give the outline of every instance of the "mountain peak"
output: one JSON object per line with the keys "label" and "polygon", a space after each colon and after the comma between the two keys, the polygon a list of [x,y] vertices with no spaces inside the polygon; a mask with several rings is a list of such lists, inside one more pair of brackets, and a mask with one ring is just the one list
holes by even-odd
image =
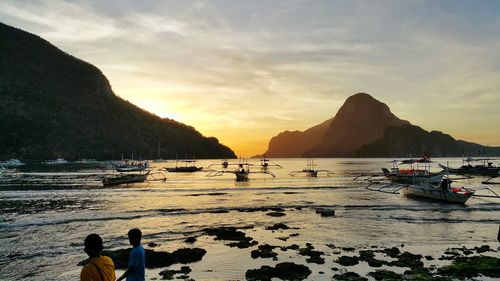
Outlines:
{"label": "mountain peak", "polygon": [[108,80],[98,68],[64,52],[40,37],[16,28],[0,23],[0,97],[0,120],[8,120],[0,123],[0,159],[17,158],[25,159],[78,158],[119,159],[122,153],[130,153],[150,159],[157,157],[173,158],[186,152],[201,158],[234,158],[235,154],[231,149],[219,143],[217,139],[206,137],[192,127],[169,119],[163,119],[138,107],[114,94]]}

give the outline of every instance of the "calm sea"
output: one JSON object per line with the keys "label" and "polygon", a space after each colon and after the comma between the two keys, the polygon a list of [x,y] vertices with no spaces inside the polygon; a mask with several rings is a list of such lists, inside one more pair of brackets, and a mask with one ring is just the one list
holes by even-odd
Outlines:
{"label": "calm sea", "polygon": [[[244,279],[246,270],[285,261],[291,261],[308,265],[313,271],[308,280],[332,280],[335,255],[327,244],[360,249],[373,246],[399,246],[404,243],[405,250],[438,258],[447,247],[490,245],[497,248],[496,236],[500,222],[500,199],[473,198],[463,206],[411,199],[398,194],[387,194],[365,190],[366,182],[352,179],[362,173],[379,173],[381,167],[391,167],[390,159],[315,159],[316,168],[332,170],[334,175],[315,178],[288,175],[291,171],[304,169],[306,159],[271,159],[275,163],[282,165],[282,169],[271,168],[275,178],[262,174],[252,174],[249,182],[239,183],[231,173],[216,177],[207,177],[207,171],[185,174],[164,172],[168,179],[164,182],[149,182],[103,189],[97,176],[74,177],[74,173],[102,174],[104,163],[52,165],[29,164],[20,168],[21,173],[15,177],[0,174],[0,280],[78,280],[81,268],[76,263],[86,258],[83,248],[83,240],[89,233],[98,233],[103,237],[106,249],[111,250],[128,247],[127,230],[138,226],[144,234],[143,245],[153,242],[160,244],[155,250],[171,251],[185,247],[200,247],[208,250],[203,260],[189,265],[193,271],[188,275],[197,280]],[[325,251],[326,264],[322,265],[306,263],[304,258],[291,251],[279,252],[278,261],[250,258],[250,249],[231,248],[200,232],[204,228],[217,226],[254,227],[242,230],[261,244],[284,245],[311,243],[316,249]],[[279,217],[268,216],[266,211],[254,211],[263,207],[283,207],[287,216]],[[314,212],[317,207],[335,208],[336,217],[322,217]],[[483,177],[459,181],[455,185],[479,187]],[[299,229],[271,231],[264,228],[279,222]],[[433,159],[454,168],[461,165],[460,158]],[[152,169],[175,166],[175,160],[161,163],[152,163]],[[196,164],[204,167],[222,162],[218,160],[200,160]],[[147,279],[160,279],[159,270],[147,270]],[[198,241],[191,246],[182,241],[189,236],[198,236]],[[348,269],[364,274],[371,269],[361,266]],[[292,233],[299,233],[285,241],[278,239]],[[500,194],[499,186],[493,188]],[[255,165],[252,171],[260,171]]]}

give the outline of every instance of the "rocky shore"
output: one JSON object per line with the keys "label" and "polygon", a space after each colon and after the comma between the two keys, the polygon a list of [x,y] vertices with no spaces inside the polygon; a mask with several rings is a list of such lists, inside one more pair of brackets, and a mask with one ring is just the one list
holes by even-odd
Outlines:
{"label": "rocky shore", "polygon": [[[412,253],[404,243],[390,247],[375,245],[359,248],[346,245],[338,245],[331,243],[323,245],[315,245],[313,241],[300,244],[286,241],[302,235],[300,227],[288,225],[284,222],[277,221],[272,224],[255,226],[225,226],[206,228],[200,230],[183,240],[185,245],[198,246],[200,240],[211,241],[226,247],[247,251],[252,260],[270,261],[268,265],[246,268],[244,278],[248,280],[270,280],[274,278],[285,280],[302,280],[310,278],[313,270],[331,280],[406,280],[429,281],[464,280],[480,280],[484,277],[500,278],[500,261],[496,250],[488,245],[468,247],[464,246],[447,248],[440,256],[424,254]],[[195,280],[189,276],[194,272],[187,264],[202,262],[205,256],[211,250],[198,247],[180,248],[171,252],[146,249],[146,264],[148,269],[157,269],[158,275],[152,279],[171,280],[176,279]],[[117,269],[126,269],[130,249],[124,248],[103,253],[114,260]],[[278,216],[270,215],[277,220],[286,215],[287,210],[279,208],[238,209],[239,212],[264,212],[268,215],[277,213],[284,214]],[[274,237],[279,243],[273,244],[268,241],[260,241],[249,235],[259,231]],[[331,209],[317,209],[313,212],[322,217],[322,220],[335,219],[335,211]],[[151,240],[147,245],[148,248],[156,248],[161,244]],[[363,274],[355,268],[362,267]],[[177,264],[182,265],[179,269]]]}

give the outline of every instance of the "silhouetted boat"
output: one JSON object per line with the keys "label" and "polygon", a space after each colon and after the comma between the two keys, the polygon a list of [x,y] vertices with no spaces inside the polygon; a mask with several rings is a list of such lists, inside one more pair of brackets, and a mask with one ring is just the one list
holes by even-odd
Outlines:
{"label": "silhouetted boat", "polygon": [[4,161],[0,162],[0,167],[16,167],[25,165],[26,164],[17,159],[11,159]]}
{"label": "silhouetted boat", "polygon": [[[204,168],[195,166],[196,160],[177,160],[176,163],[176,167],[168,167],[164,169],[168,171],[169,172],[195,172],[200,171]],[[179,165],[179,162],[184,163],[184,165]]]}
{"label": "silhouetted boat", "polygon": [[149,162],[145,161],[123,160],[122,162],[117,164],[117,163],[110,162],[111,165],[115,168],[117,172],[129,172],[142,171],[146,170],[149,166]]}
{"label": "silhouetted boat", "polygon": [[221,176],[226,173],[230,173],[235,175],[236,177],[236,181],[239,182],[244,182],[249,180],[249,175],[252,174],[267,174],[273,176],[271,177],[275,177],[276,176],[272,173],[268,171],[263,170],[254,172],[250,170],[250,166],[252,166],[253,165],[248,163],[244,160],[240,159],[240,163],[237,164],[233,163],[229,163],[226,167],[230,165],[238,165],[237,169],[233,171],[229,171],[224,168],[223,170],[213,170],[206,176],[210,177]]}
{"label": "silhouetted boat", "polygon": [[123,174],[112,176],[107,176],[102,179],[102,182],[104,186],[113,186],[122,184],[135,183],[140,183],[146,181],[146,179],[149,173],[149,171],[145,172],[147,173],[135,174]]}
{"label": "silhouetted boat", "polygon": [[62,158],[57,158],[59,159],[51,160],[47,160],[43,162],[44,164],[53,165],[66,164],[70,162]]}
{"label": "silhouetted boat", "polygon": [[[500,173],[500,167],[496,166],[493,166],[493,162],[491,162],[489,158],[473,158],[469,157],[462,160],[462,166],[458,168],[450,168],[440,164],[439,166],[446,170],[450,173],[464,175],[471,175],[492,176],[498,176]],[[471,162],[480,162],[480,164],[472,165]],[[467,162],[467,164],[464,163]]]}
{"label": "silhouetted boat", "polygon": [[327,177],[335,173],[334,172],[330,170],[319,170],[314,168],[316,165],[313,160],[314,159],[307,159],[306,166],[303,170],[299,171],[293,171],[289,173],[289,175],[294,176],[299,175],[297,174],[302,174],[309,177],[318,177],[318,174],[321,173],[326,173]]}

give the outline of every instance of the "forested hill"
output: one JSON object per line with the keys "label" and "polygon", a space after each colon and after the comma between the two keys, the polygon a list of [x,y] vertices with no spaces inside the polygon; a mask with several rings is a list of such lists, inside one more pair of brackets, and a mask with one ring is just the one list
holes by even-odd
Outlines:
{"label": "forested hill", "polygon": [[334,117],[303,132],[299,131],[285,131],[270,139],[268,150],[263,155],[270,157],[408,157],[412,155],[416,157],[426,154],[432,157],[475,156],[500,156],[500,147],[491,147],[455,139],[449,135],[436,131],[429,132],[417,126],[412,125],[409,121],[402,120],[392,113],[387,105],[364,93],[358,93],[348,98]]}
{"label": "forested hill", "polygon": [[98,68],[66,53],[39,37],[16,28],[0,23],[0,159],[15,158],[25,159],[78,158],[117,159],[123,154],[146,158],[156,158],[158,153],[158,144],[161,143],[161,157],[166,158],[182,157],[187,153],[198,158],[234,158],[235,154],[231,149],[223,145],[214,137],[204,137],[194,128],[170,119],[161,118],[138,107],[114,94],[108,80]]}

